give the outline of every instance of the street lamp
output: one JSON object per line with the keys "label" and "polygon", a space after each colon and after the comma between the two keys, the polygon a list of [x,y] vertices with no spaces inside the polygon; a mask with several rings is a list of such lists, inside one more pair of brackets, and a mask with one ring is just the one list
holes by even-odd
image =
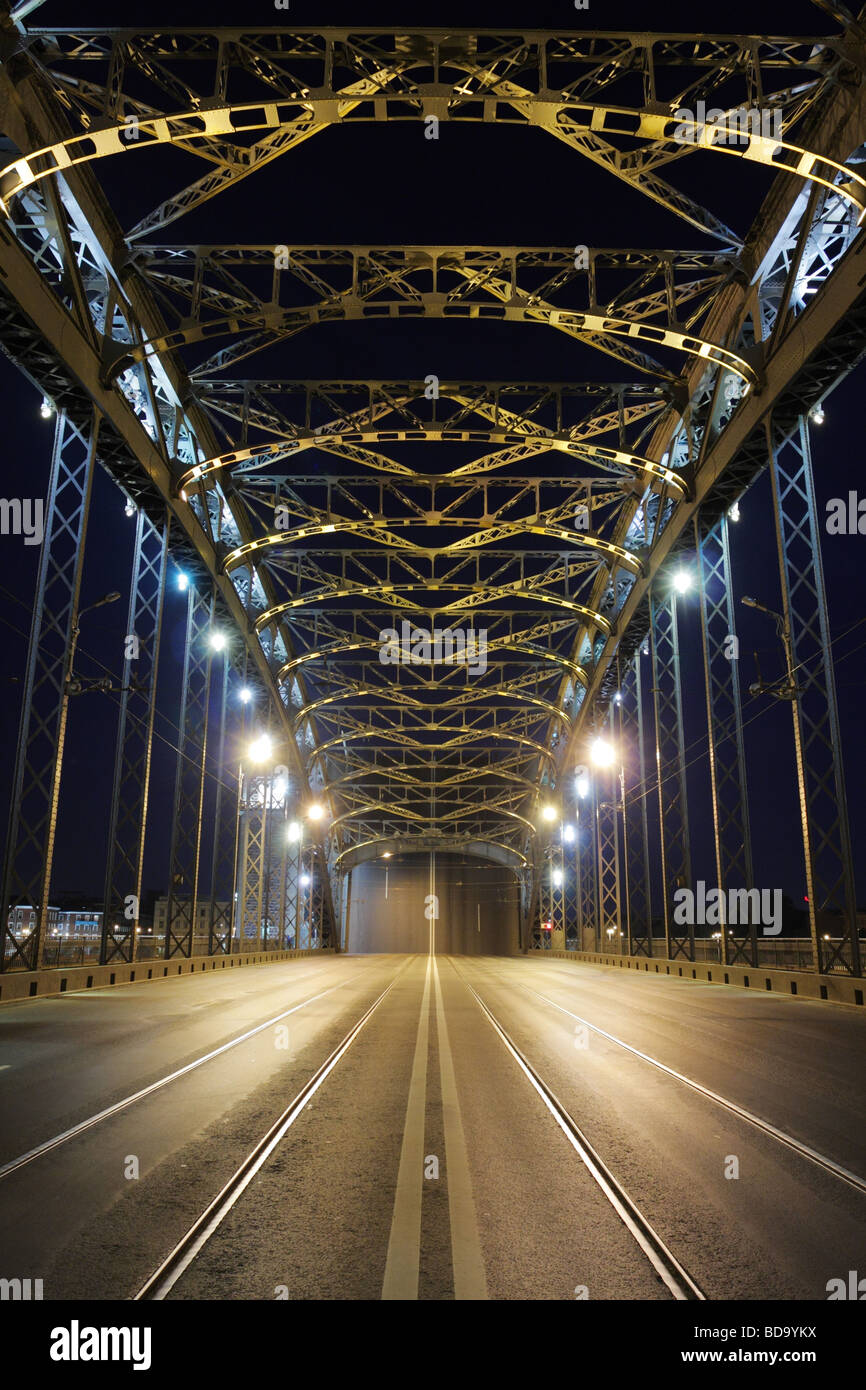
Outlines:
{"label": "street lamp", "polygon": [[262,763],[267,761],[271,757],[273,745],[270,736],[266,733],[262,733],[248,746],[248,755],[251,761],[255,763]]}
{"label": "street lamp", "polygon": [[750,694],[754,695],[766,693],[778,699],[796,701],[801,693],[796,683],[793,645],[790,628],[784,616],[750,596],[744,596],[740,599],[743,605],[763,613],[773,619],[785,653],[786,675],[784,679],[767,684],[762,679],[756,651],[755,658],[759,679],[750,686]]}
{"label": "street lamp", "polygon": [[590,759],[598,768],[606,768],[612,766],[615,760],[615,752],[613,746],[605,740],[599,737],[594,740],[590,749]]}
{"label": "street lamp", "polygon": [[[81,693],[84,688],[81,682],[76,680],[74,676],[74,663],[78,640],[80,633],[80,620],[87,613],[117,601],[122,597],[118,591],[111,591],[94,603],[78,611],[71,635],[69,648],[65,681],[65,693],[68,695]],[[104,687],[105,683],[99,682]]]}

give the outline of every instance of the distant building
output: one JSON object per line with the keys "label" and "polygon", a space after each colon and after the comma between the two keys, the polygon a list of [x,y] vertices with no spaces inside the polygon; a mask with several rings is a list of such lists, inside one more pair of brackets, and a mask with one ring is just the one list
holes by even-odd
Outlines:
{"label": "distant building", "polygon": [[[211,919],[212,899],[200,899],[196,906],[196,919],[193,930],[193,934],[202,936],[206,935],[210,929]],[[154,906],[153,919],[153,932],[157,935],[164,935],[166,930],[168,914],[168,898],[164,896],[156,899]],[[228,911],[229,905],[227,901],[217,901],[216,906],[220,914]],[[184,902],[188,905],[189,898],[176,900]]]}
{"label": "distant building", "polygon": [[[101,936],[103,916],[103,912],[86,907],[81,908],[57,907],[48,907],[48,935],[96,937]],[[29,905],[20,905],[9,910],[8,927],[17,937],[28,934],[36,929],[39,909]]]}

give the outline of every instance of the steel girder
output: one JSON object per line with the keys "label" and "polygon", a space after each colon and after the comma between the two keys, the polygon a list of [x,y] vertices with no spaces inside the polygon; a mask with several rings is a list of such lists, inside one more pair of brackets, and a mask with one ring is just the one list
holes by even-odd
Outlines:
{"label": "steel girder", "polygon": [[598,866],[597,874],[599,917],[599,941],[602,949],[622,951],[622,926],[623,916],[621,898],[623,879],[621,868],[621,821],[624,772],[619,761],[622,750],[622,732],[619,703],[614,699],[609,707],[602,733],[606,728],[618,757],[607,774],[600,768],[596,773],[596,831]]}
{"label": "steel girder", "polygon": [[[643,636],[648,586],[691,530],[697,504],[709,525],[726,494],[767,464],[759,446],[767,409],[807,400],[846,371],[859,354],[858,174],[843,165],[865,136],[859,69],[848,42],[668,36],[359,34],[348,31],[171,36],[128,31],[68,34],[31,30],[41,67],[13,47],[12,64],[32,126],[6,121],[22,152],[55,145],[59,163],[20,160],[4,191],[14,242],[0,244],[0,258],[40,342],[17,320],[11,329],[18,359],[63,377],[44,341],[73,343],[77,374],[110,423],[108,464],[131,490],[146,485],[168,503],[249,644],[250,653],[271,694],[279,670],[293,770],[307,764],[317,787],[341,786],[354,739],[418,750],[425,718],[453,752],[473,745],[490,761],[508,740],[528,752],[517,777],[556,784],[589,720],[610,696],[614,654],[629,655]],[[568,594],[570,555],[540,571],[536,559],[501,560],[489,549],[490,509],[466,515],[466,551],[447,579],[466,587],[442,612],[472,615],[498,599],[563,606],[576,627],[556,652],[561,683],[552,698],[508,665],[483,720],[468,718],[464,693],[453,724],[429,708],[442,702],[400,689],[395,727],[377,726],[357,669],[314,687],[318,653],[294,650],[298,632],[327,621],[335,599],[369,602],[388,585],[388,609],[415,610],[415,595],[437,593],[441,575],[401,531],[423,520],[410,498],[404,515],[347,516],[307,497],[312,529],[344,521],[383,549],[346,559],[313,529],[324,564],[297,552],[306,523],[291,531],[291,555],[261,544],[262,497],[242,474],[306,448],[405,479],[409,465],[380,452],[386,442],[411,448],[422,442],[500,446],[457,467],[469,477],[522,465],[535,453],[568,454],[636,484],[607,515],[579,605]],[[556,248],[286,248],[286,267],[274,266],[272,300],[254,293],[251,276],[276,248],[146,247],[139,236],[214,195],[336,119],[398,119],[397,100],[409,119],[519,119],[546,128],[618,177],[724,242],[723,254],[589,252],[584,272]],[[491,417],[490,402],[454,392],[447,417],[419,412],[405,392],[293,422],[263,385],[239,400],[237,384],[214,382],[211,365],[229,366],[272,334],[323,317],[437,314],[440,302],[465,318],[511,316],[540,319],[615,352],[656,379],[660,409],[609,414],[610,429],[563,435],[514,412]],[[695,156],[708,133],[689,127],[697,143],[674,142],[669,124],[676,107],[711,95],[723,72],[741,82],[743,102],[779,105],[785,135],[775,167],[799,172],[779,177],[746,244],[658,176],[655,170]],[[122,282],[110,273],[110,218],[82,164],[131,147],[172,142],[211,161],[211,173],[129,233],[134,252]],[[223,324],[234,338],[216,359],[193,365],[194,396],[176,351]],[[369,836],[380,812],[376,791],[366,802],[332,807],[341,833],[348,817]],[[241,420],[240,460],[226,464],[214,427],[227,419]],[[491,805],[494,835],[532,817],[497,794]],[[634,348],[686,348],[680,374]],[[712,151],[771,159],[759,136],[740,147]],[[234,83],[259,82],[261,100],[236,103]],[[313,100],[297,84],[313,64],[322,66]],[[241,118],[246,132],[269,129],[255,144],[231,144]],[[553,707],[534,720],[521,708],[529,695]],[[60,107],[67,111],[84,143],[61,131]],[[207,102],[191,80],[188,62],[206,75]],[[821,161],[789,160],[793,147],[820,151]],[[526,513],[498,542],[539,524]],[[619,134],[640,137],[639,150],[615,149]],[[520,850],[530,860],[534,828],[528,824]],[[511,717],[499,716],[499,699],[517,703]],[[482,438],[447,438],[483,426]],[[353,700],[355,715],[332,716]],[[322,385],[306,397],[322,405]],[[143,423],[130,430],[129,406]],[[575,544],[571,525],[558,538]]]}
{"label": "steel girder", "polygon": [[[724,513],[703,536],[695,519],[701,604],[702,644],[707,708],[708,746],[715,857],[716,883],[724,895],[729,888],[750,890],[754,887],[740,680],[739,653],[732,582],[728,516]],[[720,921],[721,963],[758,965],[757,927],[752,913],[747,936],[730,928],[725,921]]]}
{"label": "steel girder", "polygon": [[148,809],[151,757],[168,548],[168,519],[164,516],[155,524],[141,508],[137,517],[116,750],[110,822],[108,831],[101,962],[134,959],[139,925],[143,862]]}
{"label": "steel girder", "polygon": [[[121,289],[111,266],[111,253],[103,248],[116,246],[117,234],[106,202],[91,183],[72,170],[64,182],[48,186],[47,199],[29,198],[16,209],[16,220],[0,240],[4,285],[16,287],[14,297],[5,296],[4,342],[8,352],[67,416],[80,421],[96,408],[101,420],[99,457],[131,498],[155,511],[167,503],[177,527],[173,543],[175,557],[198,574],[214,574],[222,611],[227,611],[247,641],[253,673],[273,693],[271,667],[260,643],[247,633],[241,601],[233,585],[217,573],[213,539],[173,492],[174,469],[214,450],[206,419],[192,406],[189,416],[181,405],[184,389],[172,363],[154,365],[122,383],[121,391],[104,389],[99,345],[105,334],[132,339],[158,327],[154,306],[134,284]],[[0,118],[16,139],[32,138],[32,129],[55,130],[61,118],[44,93],[28,81],[11,98],[7,72],[0,79]],[[287,743],[287,756],[300,773],[300,762],[292,742]],[[288,650],[283,642],[279,655],[284,659]],[[27,107],[26,127],[21,113]]]}
{"label": "steel girder", "polygon": [[566,902],[564,886],[564,858],[561,842],[555,837],[544,851],[538,892],[540,945],[544,948],[564,949],[566,937]]}
{"label": "steel girder", "polygon": [[[753,387],[757,380],[749,361],[700,336],[699,326],[714,298],[735,274],[731,256],[669,251],[647,253],[586,249],[586,269],[573,248],[486,247],[283,247],[271,245],[142,247],[132,259],[174,330],[113,353],[109,370],[115,376],[170,349],[188,348],[228,337],[233,341],[196,364],[192,379],[213,376],[309,327],[342,321],[435,318],[548,325],[624,362],[628,367],[672,384],[675,374],[647,351],[664,348],[724,365]],[[267,298],[261,288],[263,276],[272,280]]]}
{"label": "steel girder", "polygon": [[218,751],[215,770],[216,788],[213,816],[213,841],[211,855],[208,937],[208,954],[229,954],[231,950],[233,926],[235,881],[240,809],[240,774],[234,786],[229,778],[228,746],[231,741],[238,742],[241,729],[246,723],[242,716],[231,717],[229,700],[231,663],[226,653],[223,664],[219,701]]}
{"label": "steel girder", "polygon": [[[98,417],[93,410],[77,423],[63,411],[57,417],[36,597],[33,610],[17,752],[13,780],[0,909],[0,968],[21,967],[32,970],[41,966],[47,944],[48,914],[68,705],[74,691],[74,661],[84,552],[99,429]],[[8,912],[20,905],[30,905],[37,913],[35,928],[14,929],[9,925]]]}
{"label": "steel girder", "polygon": [[[132,230],[136,238],[168,223],[335,122],[407,120],[428,126],[441,120],[528,123],[548,131],[606,171],[693,225],[731,245],[737,236],[715,216],[657,173],[704,148],[801,171],[808,177],[833,179],[837,169],[823,150],[820,158],[785,139],[836,84],[858,71],[842,39],[821,39],[655,36],[645,42],[623,34],[455,33],[413,30],[247,31],[54,31],[34,28],[28,34],[54,95],[74,112],[87,136],[55,143],[49,160],[20,160],[0,186],[0,196],[7,199],[52,168],[140,150],[150,144],[171,143],[208,161],[205,177],[162,203]],[[745,139],[719,145],[695,117],[697,101],[725,83],[731,110],[773,106],[780,112],[782,140],[752,133]],[[642,143],[625,156],[616,142],[623,135]],[[266,130],[253,145],[232,138]],[[860,186],[852,178],[850,196],[854,199]]]}
{"label": "steel girder", "polygon": [[576,860],[578,876],[578,917],[580,949],[586,949],[586,936],[591,933],[595,950],[600,950],[600,917],[598,873],[597,792],[594,780],[590,780],[588,786],[577,805],[576,844]]}
{"label": "steel girder", "polygon": [[269,816],[271,809],[271,779],[267,777],[251,777],[244,780],[240,801],[238,865],[238,948],[241,952],[245,942],[254,942],[257,948],[261,948],[263,923],[268,913],[268,895],[270,884],[268,845]]}
{"label": "steel girder", "polygon": [[686,933],[676,931],[674,895],[678,888],[692,889],[692,878],[686,782],[681,673],[676,598],[671,592],[650,599],[652,622],[650,635],[655,733],[655,765],[659,812],[664,924],[668,959],[681,955],[694,960],[694,921],[690,922]]}
{"label": "steel girder", "polygon": [[652,913],[647,802],[649,794],[649,782],[646,755],[646,724],[644,688],[641,660],[649,654],[649,648],[639,648],[628,665],[620,683],[620,742],[623,779],[624,891],[626,910],[627,951],[629,955],[653,955]]}
{"label": "steel girder", "polygon": [[181,737],[178,752],[173,809],[169,872],[169,885],[164,952],[167,959],[177,955],[191,957],[198,920],[198,905],[201,887],[201,844],[213,657],[213,649],[208,639],[213,628],[215,597],[210,585],[203,586],[200,592],[190,583],[188,593],[181,703]]}
{"label": "steel girder", "polygon": [[[793,428],[778,423],[768,429],[768,446],[772,454],[771,476],[785,628],[790,647],[796,696],[791,702],[797,781],[801,817],[810,927],[815,968],[822,973],[838,971],[859,976],[862,972],[857,906],[834,673],[830,651],[830,636],[812,468],[808,421],[802,416]],[[820,912],[838,914],[838,940],[825,941],[817,920]]]}

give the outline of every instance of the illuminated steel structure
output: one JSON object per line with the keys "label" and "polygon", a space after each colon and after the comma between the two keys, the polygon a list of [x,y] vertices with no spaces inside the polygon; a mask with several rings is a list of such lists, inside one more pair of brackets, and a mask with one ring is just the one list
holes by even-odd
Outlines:
{"label": "illuminated steel structure", "polygon": [[[524,946],[541,920],[555,920],[565,944],[692,958],[695,939],[672,922],[671,893],[690,876],[674,564],[697,547],[718,885],[752,886],[738,669],[722,651],[734,619],[726,513],[764,469],[771,469],[783,606],[801,685],[792,718],[816,968],[860,974],[852,866],[806,417],[864,353],[864,30],[825,4],[835,32],[815,38],[397,30],[50,30],[5,17],[0,34],[0,126],[11,148],[0,176],[0,279],[4,348],[57,408],[51,499],[34,617],[3,901],[48,903],[68,695],[67,651],[75,628],[94,462],[107,468],[138,513],[129,621],[142,640],[134,687],[125,663],[104,919],[140,894],[163,589],[171,559],[190,584],[183,717],[173,818],[168,954],[191,955],[197,899],[225,902],[235,861],[236,921],[213,920],[206,949],[226,952],[234,939],[337,946],[345,928],[352,866],[379,854],[459,849],[510,865],[520,877]],[[536,126],[716,244],[712,251],[519,246],[202,245],[166,241],[166,229],[217,197],[334,124],[414,121],[429,138],[445,120]],[[235,375],[239,364],[317,324],[433,319],[537,325],[592,347],[616,364],[611,384],[439,379],[299,381]],[[751,228],[735,231],[675,185],[679,164],[710,166],[724,154],[764,170],[768,192]],[[137,226],[120,227],[101,183],[103,161],[144,159],[159,200]],[[474,634],[479,661],[382,663],[383,633],[409,624],[409,649],[426,631]],[[254,684],[283,770],[239,774],[238,682]],[[619,749],[617,767],[581,797],[571,783],[593,735],[604,729]],[[165,145],[203,160],[202,176],[180,191],[158,183]],[[2,968],[38,965],[45,928],[24,940],[5,928]],[[205,768],[218,750],[216,834],[201,839]],[[757,962],[756,936],[722,936],[723,959]],[[328,812],[291,844],[286,827],[315,796]],[[840,910],[841,937],[828,947],[818,934],[817,910]],[[133,935],[106,927],[103,958],[122,957]],[[206,649],[214,623],[234,634],[225,656]],[[769,108],[777,123],[771,136],[741,116]],[[557,823],[543,825],[539,807],[553,795]]]}

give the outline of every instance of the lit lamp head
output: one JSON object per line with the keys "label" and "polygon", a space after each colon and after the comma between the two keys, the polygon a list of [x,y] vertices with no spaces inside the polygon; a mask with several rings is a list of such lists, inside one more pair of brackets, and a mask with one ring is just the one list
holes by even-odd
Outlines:
{"label": "lit lamp head", "polygon": [[325,813],[324,807],[319,803],[313,803],[307,810],[308,818],[314,821],[318,821],[322,819]]}
{"label": "lit lamp head", "polygon": [[255,763],[262,763],[267,761],[270,757],[272,753],[272,740],[268,734],[262,734],[250,744],[248,750],[248,755],[251,761]]}
{"label": "lit lamp head", "polygon": [[672,581],[675,591],[679,594],[685,594],[692,588],[692,576],[688,570],[681,568],[674,573]]}
{"label": "lit lamp head", "polygon": [[602,738],[596,738],[591,746],[590,752],[590,756],[594,765],[600,768],[606,768],[612,766],[615,760],[615,753],[612,745]]}
{"label": "lit lamp head", "polygon": [[216,630],[210,633],[209,644],[213,651],[220,652],[225,649],[227,640],[224,633]]}
{"label": "lit lamp head", "polygon": [[557,819],[557,808],[551,805],[547,805],[542,808],[541,816],[543,820],[548,823],[551,823]]}

